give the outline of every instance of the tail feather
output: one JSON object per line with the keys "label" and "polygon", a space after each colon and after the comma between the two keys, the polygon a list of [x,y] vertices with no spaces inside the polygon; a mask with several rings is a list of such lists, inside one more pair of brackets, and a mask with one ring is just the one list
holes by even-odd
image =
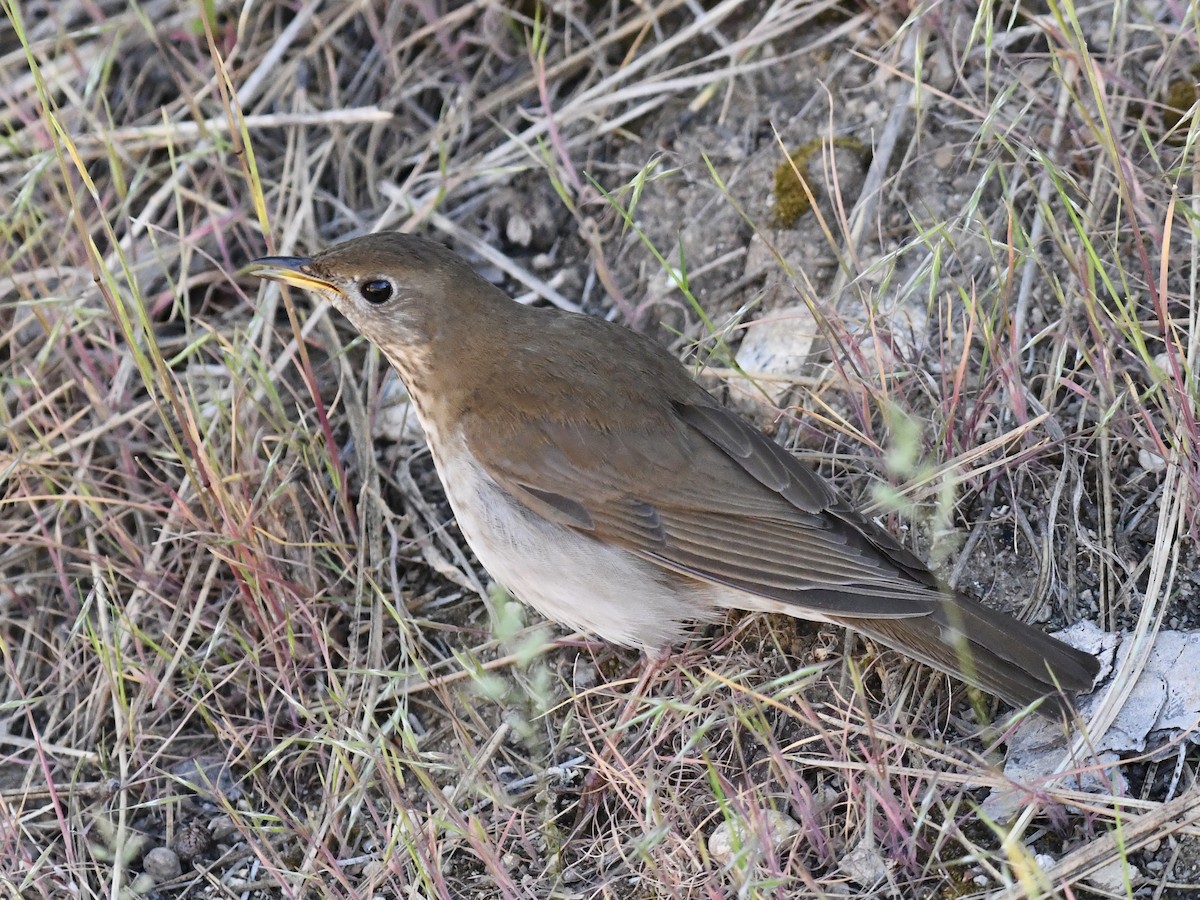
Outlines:
{"label": "tail feather", "polygon": [[1017,706],[1026,706],[1045,698],[1038,711],[1059,717],[1069,714],[1072,706],[1062,695],[1090,689],[1099,670],[1098,659],[1009,616],[989,608],[964,594],[946,594],[944,602],[930,615],[892,619],[841,619],[839,623]]}

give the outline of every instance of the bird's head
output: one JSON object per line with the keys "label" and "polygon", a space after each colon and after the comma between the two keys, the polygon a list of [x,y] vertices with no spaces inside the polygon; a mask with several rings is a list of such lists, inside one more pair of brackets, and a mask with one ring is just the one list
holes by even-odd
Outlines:
{"label": "bird's head", "polygon": [[311,257],[262,257],[251,262],[247,273],[320,294],[351,321],[361,333],[380,347],[390,357],[429,345],[433,341],[446,338],[468,318],[479,314],[481,306],[494,306],[499,299],[511,304],[510,300],[478,276],[459,256],[437,243],[412,235],[388,231],[347,240]]}

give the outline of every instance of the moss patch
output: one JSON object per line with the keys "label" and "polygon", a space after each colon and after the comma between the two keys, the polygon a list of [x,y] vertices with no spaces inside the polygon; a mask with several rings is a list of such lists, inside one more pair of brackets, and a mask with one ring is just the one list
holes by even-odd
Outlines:
{"label": "moss patch", "polygon": [[[819,155],[824,142],[820,137],[805,143],[789,154],[789,158],[777,167],[774,174],[775,220],[778,227],[792,228],[811,207],[813,198],[820,196],[821,187],[809,177],[809,164],[813,157]],[[862,141],[848,136],[832,140],[832,148],[848,150],[859,155],[865,163],[870,157],[870,150]]]}

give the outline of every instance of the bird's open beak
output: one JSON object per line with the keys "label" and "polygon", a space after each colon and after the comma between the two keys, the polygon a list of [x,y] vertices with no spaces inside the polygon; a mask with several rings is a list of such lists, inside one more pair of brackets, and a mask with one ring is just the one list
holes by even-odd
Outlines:
{"label": "bird's open beak", "polygon": [[310,291],[324,291],[337,290],[333,284],[312,274],[310,270],[312,259],[307,257],[295,257],[273,256],[254,259],[246,268],[245,273],[261,278],[279,282]]}

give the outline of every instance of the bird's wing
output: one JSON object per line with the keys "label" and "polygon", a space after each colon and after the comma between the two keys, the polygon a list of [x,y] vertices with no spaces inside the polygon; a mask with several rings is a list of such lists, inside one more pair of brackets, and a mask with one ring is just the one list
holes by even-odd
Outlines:
{"label": "bird's wing", "polygon": [[942,588],[926,567],[882,530],[851,509],[825,481],[760,432],[720,406],[687,401],[637,427],[607,430],[581,422],[525,422],[501,438],[478,427],[467,431],[468,444],[499,440],[521,448],[521,453],[487,452],[472,446],[477,458],[504,461],[486,464],[489,475],[519,503],[555,523],[619,546],[676,572],[830,616],[899,618],[929,614],[942,599]]}

